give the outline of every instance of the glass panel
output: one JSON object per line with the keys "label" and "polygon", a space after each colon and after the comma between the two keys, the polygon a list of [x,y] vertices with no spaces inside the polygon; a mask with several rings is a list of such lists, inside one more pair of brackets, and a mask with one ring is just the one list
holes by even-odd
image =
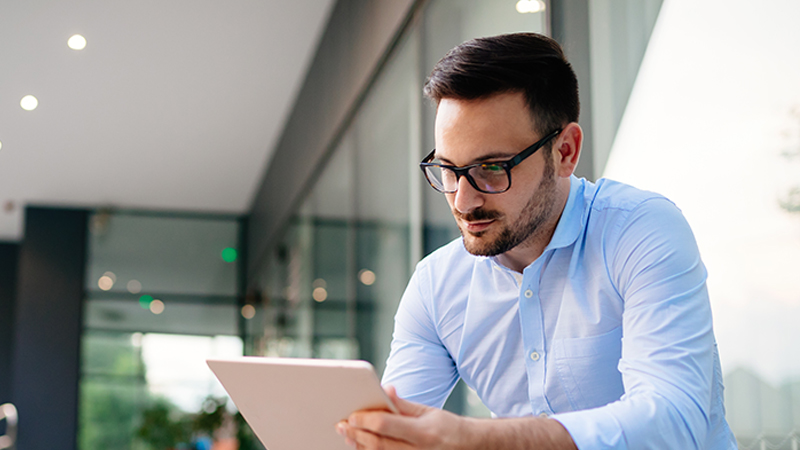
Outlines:
{"label": "glass panel", "polygon": [[409,154],[411,147],[411,99],[414,94],[417,62],[416,36],[410,36],[387,67],[362,108],[354,125],[358,170],[356,181],[357,185],[356,272],[357,281],[356,298],[359,305],[369,305],[359,315],[357,326],[362,355],[372,361],[378,373],[382,373],[390,346],[394,314],[410,274],[410,237],[409,233],[411,160]]}
{"label": "glass panel", "polygon": [[[79,442],[81,450],[108,449],[200,448],[214,436],[214,430],[203,428],[203,417],[214,411],[234,418],[235,408],[205,363],[206,358],[241,356],[243,351],[240,327],[247,319],[237,297],[237,247],[239,224],[235,219],[170,217],[162,215],[96,213],[92,216],[88,258],[80,391]],[[242,432],[240,449],[257,448],[248,427],[240,421],[236,428]]]}
{"label": "glass panel", "polygon": [[[444,197],[429,188],[416,164],[432,149],[433,107],[424,107],[420,118],[421,85],[425,75],[447,50],[468,38],[517,31],[543,31],[545,14],[521,14],[516,11],[515,2],[438,0],[426,5],[423,20],[410,31],[383,70],[313,186],[274,249],[268,253],[265,269],[258,276],[259,294],[252,297],[262,304],[263,335],[253,330],[253,353],[279,356],[356,357],[371,361],[381,374],[389,351],[394,315],[419,251],[427,253],[456,237],[458,233]],[[458,399],[454,410],[480,415],[487,413],[463,386],[454,394]],[[412,216],[424,219],[412,229]]]}
{"label": "glass panel", "polygon": [[785,55],[795,54],[800,45],[795,19],[800,15],[800,3],[768,0],[751,7],[721,7],[717,1],[700,0],[687,4],[665,1],[617,135],[604,175],[665,194],[681,208],[694,231],[709,274],[708,283],[726,388],[725,393],[728,420],[742,448],[797,448],[800,423],[800,361],[794,344],[800,341],[800,279],[800,218],[796,211],[796,190],[800,182],[800,83],[800,62]]}
{"label": "glass panel", "polygon": [[127,214],[110,214],[101,212],[93,215],[90,222],[89,247],[86,285],[88,290],[115,293],[141,292],[162,294],[167,293],[214,295],[235,295],[237,291],[236,264],[236,252],[238,241],[238,223],[234,220],[164,217]]}

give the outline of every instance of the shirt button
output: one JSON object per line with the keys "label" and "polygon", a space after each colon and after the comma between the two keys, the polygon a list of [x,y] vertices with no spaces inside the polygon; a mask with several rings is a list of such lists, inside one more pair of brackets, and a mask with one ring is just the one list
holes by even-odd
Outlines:
{"label": "shirt button", "polygon": [[528,289],[529,290],[526,290],[524,294],[526,298],[530,298],[534,295],[533,294],[532,290]]}
{"label": "shirt button", "polygon": [[530,356],[533,361],[538,361],[540,358],[540,354],[537,352],[535,351],[531,353]]}

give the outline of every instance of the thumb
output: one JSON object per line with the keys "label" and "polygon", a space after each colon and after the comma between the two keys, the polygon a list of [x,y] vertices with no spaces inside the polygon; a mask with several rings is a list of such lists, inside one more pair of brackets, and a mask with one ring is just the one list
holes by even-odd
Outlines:
{"label": "thumb", "polygon": [[405,400],[399,397],[394,386],[388,385],[383,388],[391,401],[396,407],[401,415],[408,416],[418,417],[425,413],[430,408],[425,405]]}

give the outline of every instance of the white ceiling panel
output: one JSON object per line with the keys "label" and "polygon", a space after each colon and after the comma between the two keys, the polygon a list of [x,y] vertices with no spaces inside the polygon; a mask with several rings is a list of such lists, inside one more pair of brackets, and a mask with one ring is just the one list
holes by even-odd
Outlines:
{"label": "white ceiling panel", "polygon": [[[31,0],[0,2],[0,187],[0,239],[20,239],[22,208],[28,204],[243,213],[247,210],[313,56],[332,7],[333,0],[189,0],[85,1]],[[89,41],[84,51],[68,49],[67,39],[78,32]],[[20,98],[29,94],[38,97],[39,108],[27,112],[20,107]]]}

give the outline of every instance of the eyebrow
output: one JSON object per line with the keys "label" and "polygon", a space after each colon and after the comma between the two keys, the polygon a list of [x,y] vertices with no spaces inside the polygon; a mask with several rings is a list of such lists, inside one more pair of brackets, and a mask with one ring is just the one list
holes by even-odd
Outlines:
{"label": "eyebrow", "polygon": [[[493,160],[505,161],[510,159],[514,157],[517,153],[510,154],[505,152],[494,152],[482,156],[473,160],[469,163],[461,167],[463,167],[474,164],[478,164]],[[439,160],[444,163],[448,165],[454,165],[453,162],[445,158],[440,157],[434,152],[434,158]]]}

